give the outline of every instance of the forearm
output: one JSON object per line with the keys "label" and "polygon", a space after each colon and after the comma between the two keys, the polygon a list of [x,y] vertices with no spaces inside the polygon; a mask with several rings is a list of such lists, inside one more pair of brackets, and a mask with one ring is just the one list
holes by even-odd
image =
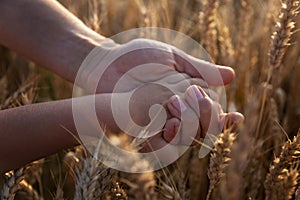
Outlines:
{"label": "forearm", "polygon": [[[0,111],[0,174],[8,170],[19,167],[34,160],[50,155],[62,149],[74,146],[78,144],[78,135],[74,123],[72,112],[72,100],[70,99],[65,100],[43,103],[29,105],[6,110]],[[110,95],[106,95],[102,94],[97,96],[96,101],[97,113],[102,124],[106,124],[106,128],[116,131],[116,127],[112,120],[112,115],[109,109]],[[85,99],[86,97],[81,97],[80,101],[84,111]]]}
{"label": "forearm", "polygon": [[87,27],[77,18],[55,0],[2,0],[0,3],[0,43],[24,55],[40,65],[45,67],[72,82],[74,81],[77,71],[85,57],[92,49],[100,44],[105,38],[99,35]]}

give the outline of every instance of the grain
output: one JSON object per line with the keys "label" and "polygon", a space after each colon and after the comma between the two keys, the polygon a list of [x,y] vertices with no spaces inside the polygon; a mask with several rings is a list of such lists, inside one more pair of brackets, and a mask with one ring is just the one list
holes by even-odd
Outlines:
{"label": "grain", "polygon": [[218,52],[217,47],[217,34],[215,18],[216,16],[216,11],[219,5],[218,1],[216,0],[205,0],[203,3],[203,9],[204,10],[199,13],[199,30],[201,39],[201,43],[208,53],[209,53],[213,60],[217,59]]}
{"label": "grain", "polygon": [[225,130],[224,132],[219,135],[218,139],[215,144],[214,148],[211,154],[208,173],[208,176],[210,180],[209,189],[208,194],[206,199],[208,200],[212,198],[211,197],[213,190],[217,187],[221,180],[225,175],[226,171],[226,169],[231,158],[230,159],[230,154],[233,143],[236,137],[236,135],[228,130]]}
{"label": "grain", "polygon": [[6,174],[7,179],[4,184],[1,191],[1,199],[6,200],[13,200],[16,193],[19,189],[19,185],[24,178],[24,168],[19,168],[21,169],[11,171],[7,173]]}
{"label": "grain", "polygon": [[[278,69],[282,63],[283,56],[284,56],[287,50],[287,49],[290,45],[290,41],[294,31],[295,25],[295,18],[299,12],[299,1],[297,0],[285,0],[287,1],[283,1],[280,14],[279,16],[279,20],[277,22],[275,30],[272,35],[271,46],[270,44],[269,55],[269,60],[270,70],[268,74],[268,80],[271,79],[272,73],[276,73],[273,71]],[[273,80],[276,80],[276,76],[274,74]]]}
{"label": "grain", "polygon": [[[280,156],[275,158],[273,161],[273,163],[270,167],[269,173],[268,173],[264,184],[266,191],[266,199],[272,199],[276,198],[279,194],[279,191],[276,184],[282,180],[284,178],[286,178],[287,174],[287,169],[290,168],[293,163],[299,159],[300,155],[300,132],[294,137],[293,141],[288,141],[283,145],[282,150]],[[298,176],[298,174],[292,173],[290,179],[293,177]]]}
{"label": "grain", "polygon": [[[216,63],[233,67],[236,73],[235,81],[225,88],[229,99],[228,107],[232,111],[239,111],[245,114],[244,128],[237,132],[235,142],[230,142],[229,132],[223,132],[210,155],[200,160],[198,155],[201,143],[191,148],[175,163],[160,170],[147,173],[125,173],[107,167],[93,159],[82,146],[69,149],[49,158],[32,164],[23,172],[16,170],[0,178],[1,198],[6,199],[40,199],[98,199],[149,199],[153,200],[170,199],[266,199],[300,199],[299,176],[299,145],[299,134],[291,141],[287,138],[292,138],[299,129],[300,110],[299,97],[299,66],[300,38],[298,22],[300,18],[298,14],[299,0],[284,0],[280,1],[266,0],[262,1],[244,0],[198,0],[178,1],[166,0],[160,1],[126,0],[119,1],[109,0],[91,0],[83,1],[59,0],[92,29],[97,32],[109,37],[128,29],[152,26],[176,30],[187,35],[204,46]],[[72,85],[53,74],[37,68],[34,64],[4,47],[0,47],[0,109],[8,109],[19,106],[56,99],[69,98],[72,92]],[[138,169],[150,168],[152,164],[137,156],[123,161],[126,166]],[[124,148],[137,152],[127,137],[120,136],[113,139]]]}

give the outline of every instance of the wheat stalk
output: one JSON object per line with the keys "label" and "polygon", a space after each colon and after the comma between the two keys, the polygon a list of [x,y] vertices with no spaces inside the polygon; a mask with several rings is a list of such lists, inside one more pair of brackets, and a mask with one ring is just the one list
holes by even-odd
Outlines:
{"label": "wheat stalk", "polygon": [[232,39],[231,39],[228,27],[226,26],[220,22],[218,22],[219,37],[218,38],[220,45],[220,53],[221,59],[220,63],[223,64],[230,66],[232,66],[233,65],[235,52],[232,43]]}
{"label": "wheat stalk", "polygon": [[273,32],[272,39],[269,52],[269,63],[272,68],[277,68],[281,65],[282,61],[282,59],[288,46],[290,45],[289,42],[293,33],[295,26],[294,18],[297,16],[299,7],[299,1],[297,0],[285,0],[287,1],[283,1],[279,18],[279,20],[276,25],[275,32]]}
{"label": "wheat stalk", "polygon": [[300,186],[298,186],[298,187],[295,194],[295,200],[300,200]]}
{"label": "wheat stalk", "polygon": [[[253,13],[252,6],[252,0],[242,0],[240,3],[239,15],[237,20],[238,22],[237,30],[239,34],[237,34],[236,51],[235,63],[241,65],[243,59],[248,58],[245,56],[249,56],[246,54],[249,43],[249,38],[250,30],[249,32],[251,19]],[[245,67],[239,67],[241,68],[237,68],[237,70],[245,70]],[[242,72],[241,75],[245,75]]]}
{"label": "wheat stalk", "polygon": [[236,138],[236,134],[232,133],[228,130],[226,130],[222,133],[221,133],[218,139],[215,144],[214,148],[211,154],[208,172],[208,176],[210,180],[209,188],[208,193],[206,199],[209,200],[211,197],[213,191],[218,185],[225,174],[225,171],[231,158],[230,157],[231,149],[234,142]]}
{"label": "wheat stalk", "polygon": [[113,185],[112,189],[111,187],[110,196],[109,195],[108,199],[117,200],[127,200],[128,198],[126,193],[120,186],[118,182],[114,182]]}
{"label": "wheat stalk", "polygon": [[95,0],[89,0],[88,3],[89,14],[90,16],[88,18],[88,26],[94,31],[99,33],[100,31],[101,19],[99,19],[99,7],[100,2]]}
{"label": "wheat stalk", "polygon": [[154,193],[155,182],[154,173],[152,172],[148,172],[146,173],[131,173],[133,174],[121,173],[120,176],[120,182],[124,183],[129,186],[129,190],[127,192],[128,197],[130,197],[134,199],[143,199],[147,200],[147,199],[151,200]]}
{"label": "wheat stalk", "polygon": [[266,179],[264,184],[265,188],[266,198],[267,200],[276,198],[278,195],[278,188],[274,187],[277,183],[281,181],[282,177],[286,173],[286,169],[290,167],[293,163],[295,161],[300,158],[300,132],[298,132],[297,136],[294,137],[293,141],[288,141],[283,145],[282,150],[280,156],[274,159],[273,163],[270,167],[269,173],[267,174]]}
{"label": "wheat stalk", "polygon": [[[297,92],[298,86],[297,77],[298,71],[294,71],[293,80],[285,80],[284,88],[288,98],[287,107],[291,112],[280,109],[272,97],[279,86],[280,80],[286,75],[279,70],[296,68],[299,64],[299,48],[295,44],[294,52],[284,59],[285,54],[290,45],[293,34],[299,2],[295,0],[283,0],[281,12],[269,45],[268,38],[272,32],[270,24],[278,1],[267,0],[263,1],[239,0],[197,0],[180,2],[176,1],[160,1],[126,0],[118,2],[111,0],[92,0],[84,1],[60,0],[68,3],[68,7],[73,6],[75,12],[95,30],[107,36],[111,36],[117,32],[135,27],[148,26],[156,26],[167,27],[190,35],[198,42],[200,38],[202,43],[215,60],[223,64],[234,65],[239,82],[230,92],[237,109],[244,108],[251,110],[246,117],[247,126],[233,146],[231,154],[232,158],[226,171],[226,165],[217,166],[216,163],[225,161],[224,155],[212,155],[209,169],[208,157],[202,160],[198,158],[198,149],[192,147],[183,157],[181,166],[170,173],[163,174],[159,181],[155,179],[159,172],[154,172],[150,174],[122,174],[93,162],[87,163],[89,158],[78,150],[64,158],[70,167],[69,174],[74,168],[78,168],[77,178],[82,180],[74,184],[73,176],[66,180],[64,187],[59,186],[56,191],[48,191],[58,199],[66,198],[71,199],[73,195],[67,196],[70,187],[72,194],[75,187],[85,194],[77,198],[107,199],[201,199],[210,190],[209,195],[211,199],[221,198],[225,199],[264,199],[263,186],[265,182],[267,198],[290,199],[295,191],[299,170],[293,166],[293,162],[298,162],[299,152],[291,150],[293,141],[289,141],[282,149],[281,139],[283,132],[280,127],[286,127],[289,133],[296,129],[299,123]],[[23,83],[17,90],[14,83],[20,83],[22,74],[15,73],[29,64],[20,61],[15,54],[6,55],[1,51],[0,58],[0,96],[0,101],[9,99],[0,106],[2,109],[32,103],[31,90],[24,90]],[[41,193],[44,189],[40,184],[36,189],[34,183],[38,182],[36,177],[45,178],[44,171],[31,167],[32,173],[26,170],[25,179],[17,178],[18,173],[10,173],[1,192],[2,199],[11,199],[18,189],[18,194],[27,193],[30,197],[38,198],[37,189]],[[268,83],[263,86],[264,94],[260,93],[260,83],[265,70],[263,66],[268,66]],[[300,200],[300,190],[299,184],[294,196],[296,200]],[[220,16],[217,12],[221,11],[226,3],[226,16]],[[143,163],[137,158],[133,167],[143,167]],[[199,5],[203,3],[199,19],[194,19],[198,14]],[[229,22],[223,18],[236,18],[236,23]],[[50,170],[56,171],[60,170],[43,166],[45,171]],[[244,106],[252,96],[254,103]],[[269,48],[269,57],[266,59],[265,50]],[[282,63],[291,67],[281,68]],[[199,23],[199,32],[194,26]],[[120,139],[120,143],[126,143],[125,139]],[[41,83],[41,88],[45,88],[45,83]],[[29,73],[33,74],[34,70],[30,68]],[[293,86],[289,86],[292,81],[296,82]],[[294,34],[297,42],[299,35]],[[50,76],[52,80],[57,81],[55,77]],[[258,121],[258,115],[261,108],[261,114]],[[6,72],[7,65],[11,72]],[[212,181],[208,182],[208,174]],[[154,185],[156,190],[152,196]],[[270,157],[273,153],[277,158]],[[94,6],[89,11],[89,5]],[[268,166],[271,159],[272,165]],[[41,72],[42,79],[45,77]],[[232,17],[235,11],[236,16]],[[32,175],[28,174],[38,172]]]}
{"label": "wheat stalk", "polygon": [[[187,173],[189,173],[188,176],[188,182],[187,187],[190,188],[189,195],[192,197],[196,197],[200,199],[205,199],[207,194],[209,184],[209,180],[207,175],[209,163],[209,154],[203,158],[199,159],[199,153],[201,146],[202,145],[198,145],[194,147],[193,147],[190,152],[186,152],[189,159],[188,159],[186,163],[181,163],[183,164],[188,168]],[[186,164],[189,163],[188,165]]]}
{"label": "wheat stalk", "polygon": [[[129,187],[126,191],[128,198],[137,199],[151,199],[154,193],[155,181],[154,172],[152,172],[152,167],[150,161],[146,159],[140,154],[139,154],[137,149],[140,148],[141,142],[143,143],[145,141],[141,141],[132,138],[125,134],[120,134],[117,138],[113,137],[111,138],[114,142],[116,144],[122,148],[133,153],[130,157],[124,157],[119,160],[121,165],[127,166],[127,167],[132,169],[134,171],[141,172],[143,173],[129,173],[121,172],[118,174],[119,178],[119,182],[125,184]],[[148,172],[142,172],[146,170]]]}
{"label": "wheat stalk", "polygon": [[53,200],[59,200],[64,199],[64,192],[63,188],[59,183],[56,188],[55,194],[53,198]]}
{"label": "wheat stalk", "polygon": [[[157,177],[157,185],[156,187],[158,191],[154,196],[156,195],[156,199],[162,199],[160,198],[169,199],[182,199],[186,200],[191,199],[191,187],[187,184],[193,184],[189,178],[190,174],[188,172],[190,165],[185,164],[190,161],[186,159],[191,151],[188,152],[182,157],[171,165],[168,166],[162,169],[155,173]],[[198,160],[200,159],[198,158],[194,158]],[[198,182],[198,184],[202,184],[200,183]],[[198,169],[200,172],[199,168]]]}
{"label": "wheat stalk", "polygon": [[23,168],[19,168],[21,169],[11,171],[7,173],[6,172],[7,180],[4,184],[1,193],[1,199],[4,200],[13,200],[16,193],[19,189],[19,186],[20,182],[24,179],[24,175],[25,169]]}
{"label": "wheat stalk", "polygon": [[203,3],[203,11],[199,13],[199,28],[201,39],[201,43],[210,55],[214,61],[215,60],[216,60],[218,55],[217,40],[217,33],[215,19],[216,15],[216,11],[219,5],[218,1],[216,0],[205,0]]}
{"label": "wheat stalk", "polygon": [[98,181],[97,187],[96,190],[96,195],[99,195],[100,200],[101,199],[106,197],[110,190],[113,186],[113,184],[116,174],[117,176],[117,171],[113,169],[109,168],[106,168],[102,167],[102,170],[99,176]]}
{"label": "wheat stalk", "polygon": [[273,151],[275,155],[279,155],[281,149],[280,148],[284,142],[285,139],[284,136],[283,132],[279,124],[280,121],[278,111],[278,107],[274,99],[275,98],[270,98],[270,100],[268,102],[268,107],[267,109],[269,114],[269,118],[267,122],[267,127],[268,135],[272,135],[272,140],[271,138],[273,145]]}
{"label": "wheat stalk", "polygon": [[261,160],[264,156],[264,141],[260,139],[254,142],[252,141],[251,146],[249,146],[247,158],[243,164],[246,166],[244,171],[243,172],[243,178],[245,181],[243,185],[243,189],[244,189],[241,193],[244,198],[248,198],[257,199],[259,192],[260,194],[260,189],[262,188],[265,175],[266,171],[264,165],[261,161]]}
{"label": "wheat stalk", "polygon": [[143,1],[139,0],[136,0],[132,2],[135,2],[140,14],[139,23],[138,21],[140,27],[149,27],[150,25],[150,18],[149,11],[147,7]]}
{"label": "wheat stalk", "polygon": [[[275,84],[277,80],[275,73],[277,73],[280,65],[282,64],[282,60],[284,55],[287,50],[293,31],[295,24],[294,20],[298,13],[299,7],[299,0],[286,0],[282,4],[280,15],[274,31],[271,38],[272,38],[271,43],[269,49],[269,66],[267,76],[266,84],[272,83],[273,87],[278,87]],[[265,104],[267,96],[266,91],[263,95],[262,104],[261,102],[262,108],[261,106],[259,121],[257,127],[257,133],[258,133],[261,125],[263,116],[265,109]],[[274,71],[277,70],[277,72]]]}
{"label": "wheat stalk", "polygon": [[30,82],[21,86],[10,96],[4,101],[2,105],[0,103],[0,110],[6,109],[23,105],[31,104],[34,100],[35,99],[35,95],[34,90],[35,92],[34,86],[34,82]]}
{"label": "wheat stalk", "polygon": [[[278,196],[277,195],[278,200],[287,200],[292,199],[292,197],[295,192],[297,184],[299,178],[299,174],[298,170],[300,170],[296,167],[297,168],[292,168],[289,170],[284,171],[282,176],[281,182],[279,182],[279,187],[277,188]],[[276,187],[276,185],[272,186],[275,187]]]}
{"label": "wheat stalk", "polygon": [[158,187],[157,185],[158,195],[159,193],[158,199],[171,200],[182,200],[182,199],[177,189],[172,186],[171,186],[166,183],[162,181],[160,181]]}
{"label": "wheat stalk", "polygon": [[76,184],[74,198],[75,199],[79,200],[80,199],[86,199],[90,200],[95,198],[94,197],[98,182],[97,182],[99,178],[103,168],[99,162],[92,157],[91,156],[86,158],[83,161],[83,168],[80,170],[75,170],[76,174]]}
{"label": "wheat stalk", "polygon": [[20,182],[19,186],[20,188],[18,189],[22,191],[26,194],[26,198],[28,198],[32,200],[43,200],[43,199],[37,192],[33,187],[24,180]]}
{"label": "wheat stalk", "polygon": [[[102,194],[97,194],[98,190],[96,189],[99,188],[98,183],[101,173],[105,172],[106,167],[100,163],[101,162],[97,160],[92,156],[87,154],[86,150],[81,146],[79,147],[81,148],[76,148],[74,159],[75,163],[76,163],[74,171],[75,179],[75,188],[74,199],[95,199],[95,196],[98,196]],[[98,153],[98,148],[95,148],[95,153]]]}
{"label": "wheat stalk", "polygon": [[274,69],[278,69],[282,63],[283,56],[284,56],[287,49],[290,44],[291,37],[293,33],[295,26],[295,18],[299,12],[299,0],[286,0],[282,2],[281,13],[280,11],[279,19],[276,25],[275,30],[272,35],[271,46],[270,44],[269,55],[269,62],[270,70],[268,74],[268,80],[271,79],[272,73]]}
{"label": "wheat stalk", "polygon": [[233,144],[231,154],[231,160],[229,163],[227,172],[225,178],[221,180],[220,186],[221,196],[225,196],[229,199],[243,199],[242,194],[244,193],[243,189],[244,185],[244,181],[246,181],[243,176],[245,172],[247,165],[248,162],[249,164],[249,149],[251,149],[255,143],[255,140],[249,136],[251,135],[247,132],[250,131],[244,128],[239,135],[237,141]]}

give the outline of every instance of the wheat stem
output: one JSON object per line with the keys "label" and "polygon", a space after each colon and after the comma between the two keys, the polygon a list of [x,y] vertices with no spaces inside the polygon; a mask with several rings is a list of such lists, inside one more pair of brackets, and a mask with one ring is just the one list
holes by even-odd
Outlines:
{"label": "wheat stem", "polygon": [[232,133],[231,134],[229,130],[226,130],[222,133],[221,133],[218,139],[215,144],[214,148],[211,154],[209,168],[208,172],[208,176],[210,180],[209,189],[206,199],[209,200],[211,197],[213,191],[218,185],[225,174],[225,171],[231,158],[230,157],[231,150],[233,143],[234,142],[236,138],[236,134]]}

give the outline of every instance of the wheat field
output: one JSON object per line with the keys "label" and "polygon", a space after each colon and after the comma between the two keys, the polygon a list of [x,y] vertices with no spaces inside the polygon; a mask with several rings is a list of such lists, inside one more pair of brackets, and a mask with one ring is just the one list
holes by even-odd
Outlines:
{"label": "wheat field", "polygon": [[[135,174],[124,173],[107,167],[95,160],[80,146],[60,152],[29,164],[20,169],[11,171],[0,178],[0,193],[1,199],[124,199],[146,199],[150,200],[185,199],[233,199],[300,200],[300,133],[299,129],[300,115],[300,36],[298,25],[300,25],[299,0],[163,0],[159,1],[135,0],[60,0],[60,2],[92,29],[107,37],[132,28],[143,27],[162,27],[182,32],[202,44],[210,55],[214,63],[233,67],[236,73],[236,80],[226,87],[229,111],[237,111],[245,114],[245,121],[242,127],[235,132],[226,129],[218,137],[210,154],[200,160],[198,154],[201,143],[192,147],[178,160],[169,166],[154,172]],[[72,85],[4,47],[0,47],[0,110],[40,102],[72,97]],[[126,147],[126,136],[115,138]]]}

